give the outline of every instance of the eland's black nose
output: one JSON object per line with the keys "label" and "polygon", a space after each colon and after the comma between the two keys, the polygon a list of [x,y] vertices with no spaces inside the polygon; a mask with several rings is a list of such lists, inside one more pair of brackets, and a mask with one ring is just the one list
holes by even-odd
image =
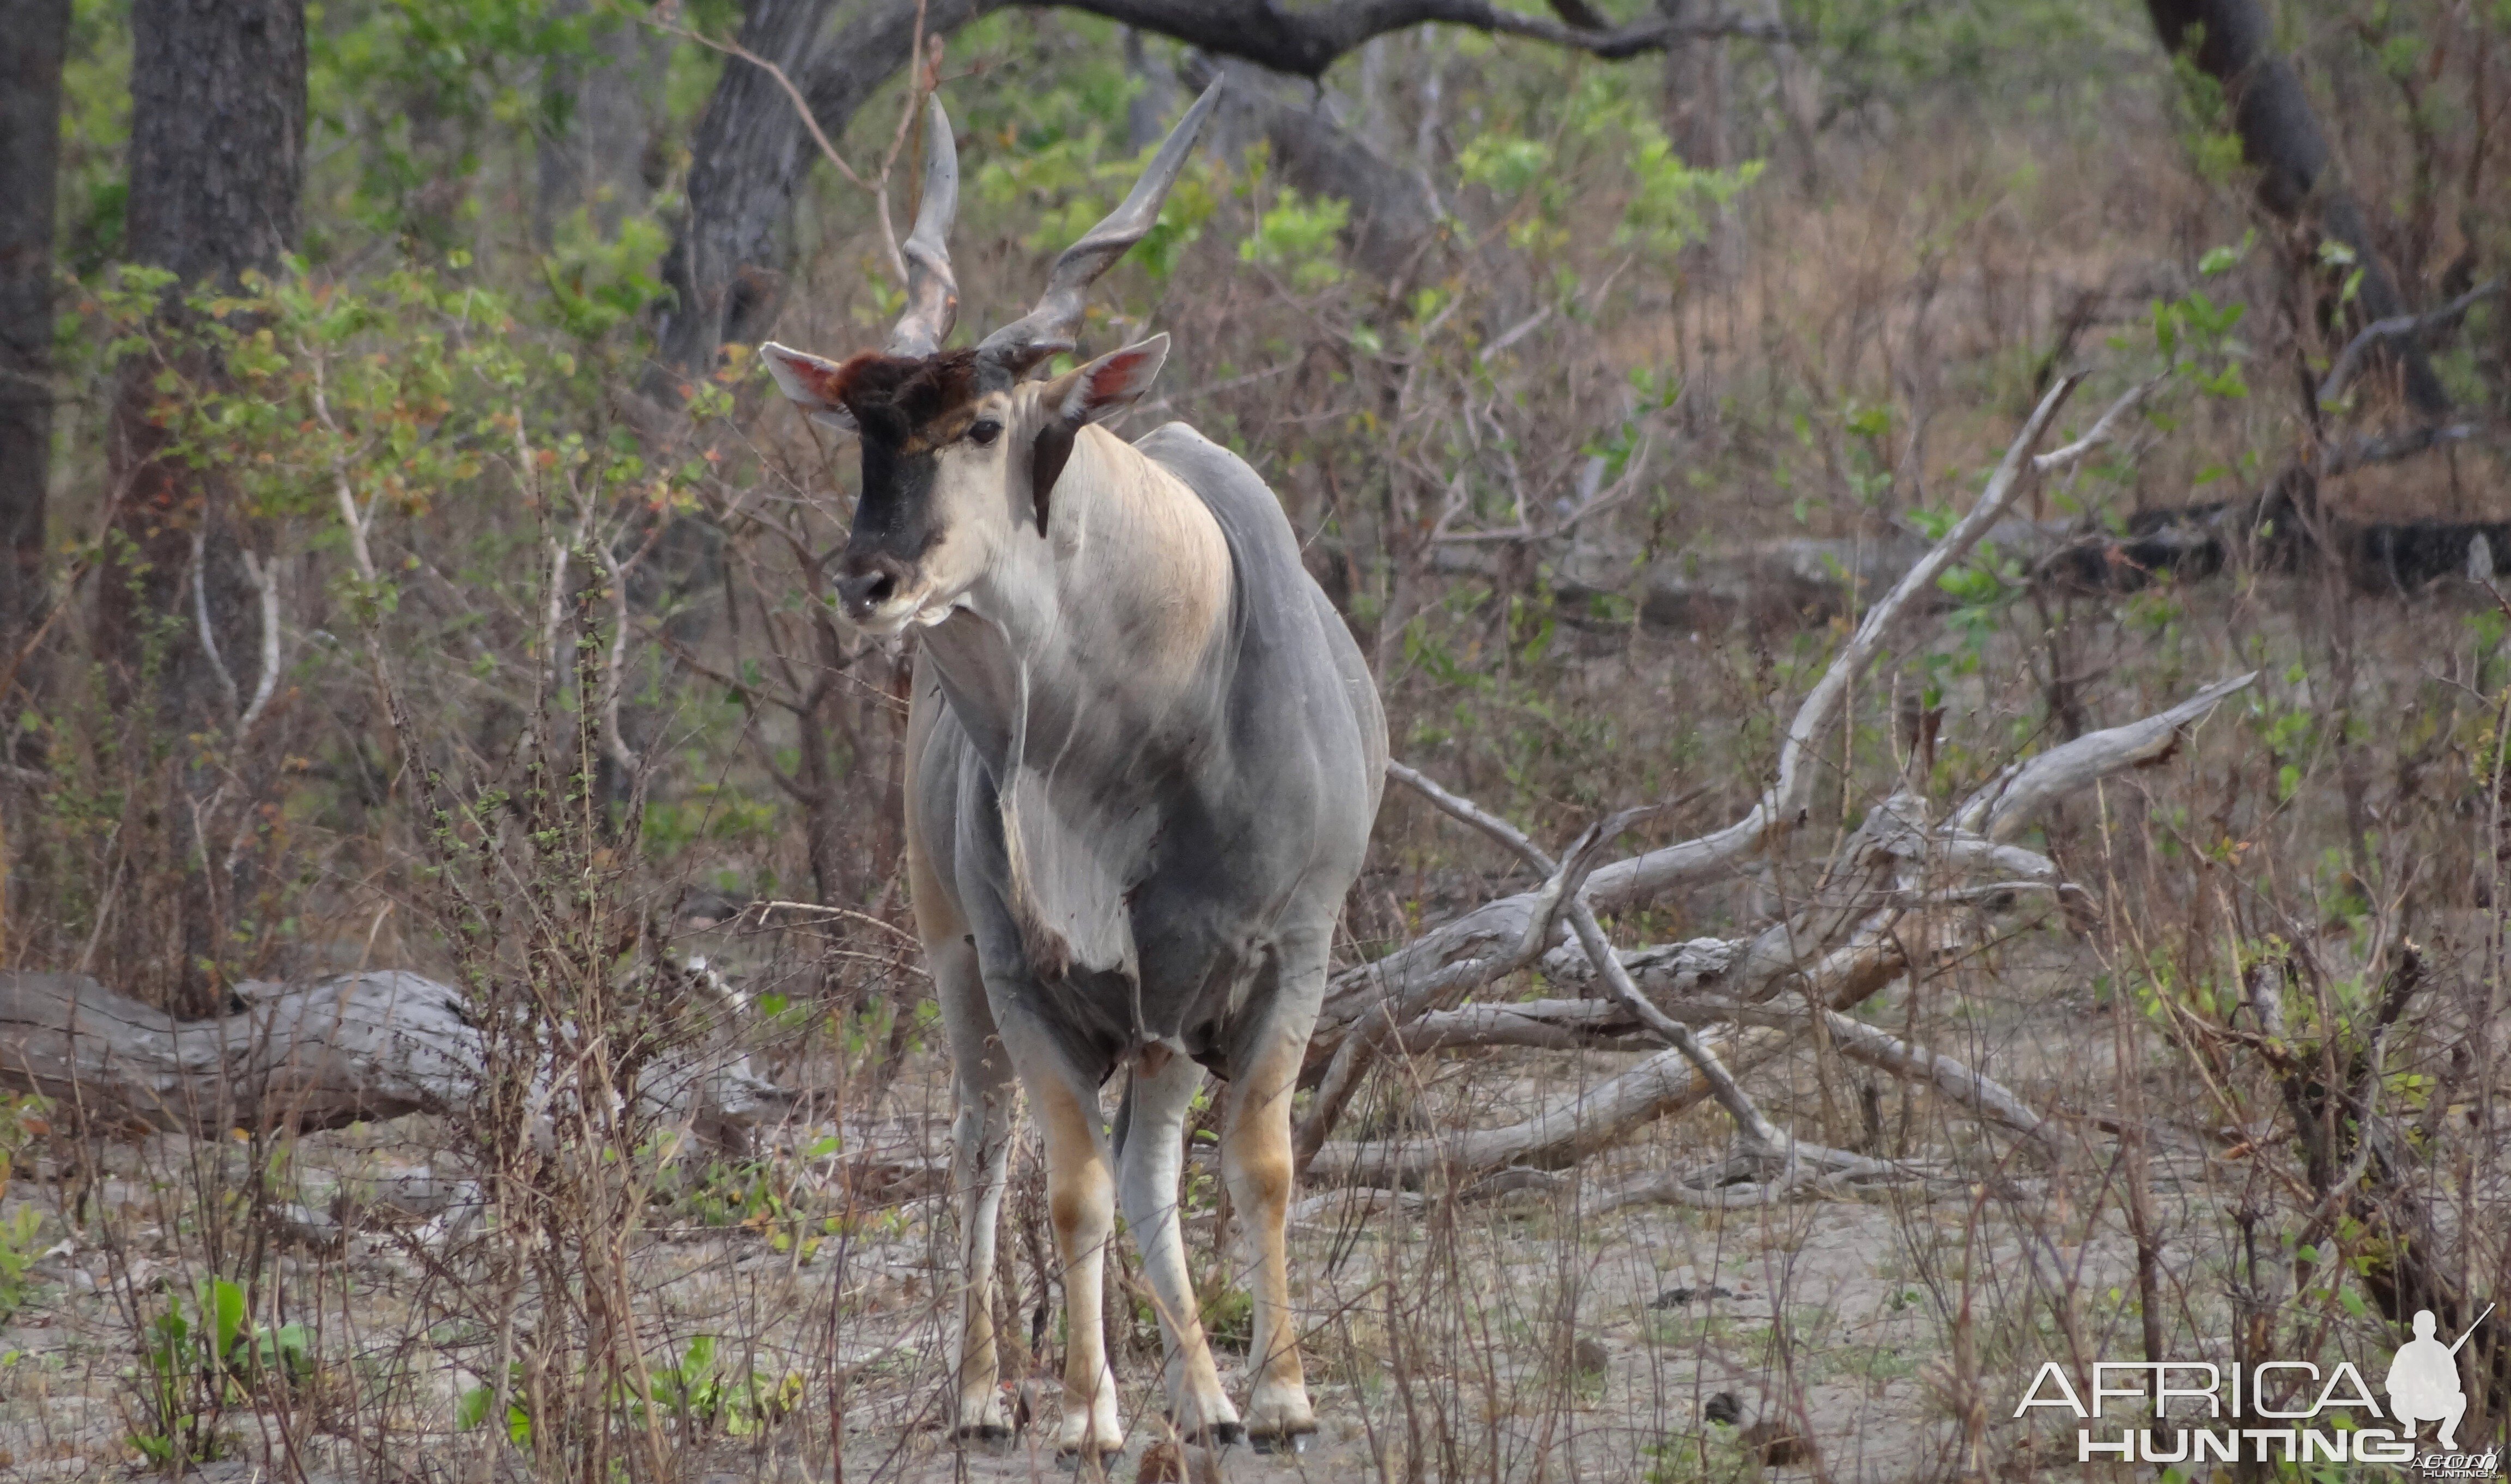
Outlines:
{"label": "eland's black nose", "polygon": [[908,573],[904,564],[886,554],[845,557],[836,585],[839,597],[850,617],[860,623],[894,598],[905,589]]}

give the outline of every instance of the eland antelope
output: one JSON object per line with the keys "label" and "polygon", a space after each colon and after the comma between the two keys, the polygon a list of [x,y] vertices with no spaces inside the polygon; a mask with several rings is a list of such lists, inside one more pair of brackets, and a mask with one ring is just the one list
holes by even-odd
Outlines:
{"label": "eland antelope", "polygon": [[[1123,1434],[1102,1331],[1102,1261],[1119,1195],[1158,1309],[1171,1415],[1189,1439],[1281,1444],[1314,1429],[1289,1300],[1284,1225],[1293,1177],[1289,1106],[1326,981],[1332,935],[1378,807],[1387,745],[1380,704],[1357,645],[1301,563],[1293,530],[1265,482],[1238,457],[1175,421],[1129,444],[1101,425],[1142,395],[1163,363],[1169,337],[1157,334],[1043,380],[1029,374],[1076,343],[1088,286],[1149,229],[1217,98],[1217,84],[1184,117],[1122,205],[1059,257],[1037,306],[971,348],[945,350],[957,306],[946,243],[956,200],[956,149],[939,100],[929,102],[925,194],[908,242],[908,304],[884,349],[836,363],[770,343],[761,353],[785,394],[821,423],[859,436],[862,488],[836,584],[852,621],[874,633],[919,632],[908,739],[907,853],[913,908],[952,1050],[957,1107],[952,1145],[962,1198],[953,1426],[962,1438],[1008,1434],[992,1320],[996,1232],[1018,1080],[1043,1134],[1067,1320],[1059,1448],[1093,1455],[1120,1448]],[[1221,1172],[1246,1233],[1254,1315],[1250,1404],[1242,1415],[1224,1392],[1200,1321],[1178,1220],[1184,1119],[1207,1069],[1224,1080]],[[1110,1137],[1100,1089],[1119,1070],[1128,1077]]]}

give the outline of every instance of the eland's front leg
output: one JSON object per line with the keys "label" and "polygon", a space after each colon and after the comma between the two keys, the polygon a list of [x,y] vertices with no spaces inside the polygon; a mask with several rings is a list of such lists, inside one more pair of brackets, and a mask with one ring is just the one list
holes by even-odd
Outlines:
{"label": "eland's front leg", "polygon": [[971,948],[956,938],[927,949],[952,1054],[956,1110],[952,1127],[953,1174],[959,1197],[959,1311],[953,1370],[955,1389],[952,1434],[956,1438],[998,1439],[1009,1437],[1012,1420],[999,1386],[999,1359],[994,1321],[997,1231],[1006,1179],[1016,1086],[1010,1057],[994,1028]]}
{"label": "eland's front leg", "polygon": [[1178,1210],[1185,1116],[1204,1073],[1192,1060],[1156,1046],[1145,1052],[1133,1077],[1119,1138],[1118,1158],[1123,1208],[1157,1307],[1165,1358],[1164,1378],[1176,1426],[1188,1440],[1206,1444],[1233,1443],[1245,1435],[1243,1427],[1220,1384],[1203,1325],[1184,1252]]}
{"label": "eland's front leg", "polygon": [[1049,1210],[1062,1262],[1066,1332],[1063,1414],[1058,1440],[1058,1451],[1095,1456],[1118,1451],[1124,1446],[1113,1374],[1106,1357],[1103,1321],[1103,1265],[1114,1226],[1114,1194],[1096,1091],[1061,1069],[1033,1069],[1024,1061],[1023,1075],[1047,1146]]}

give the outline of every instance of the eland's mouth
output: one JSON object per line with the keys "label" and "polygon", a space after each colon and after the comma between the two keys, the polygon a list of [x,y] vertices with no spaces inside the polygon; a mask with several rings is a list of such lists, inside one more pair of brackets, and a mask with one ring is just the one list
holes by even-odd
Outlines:
{"label": "eland's mouth", "polygon": [[920,582],[909,586],[902,584],[866,593],[861,601],[847,604],[849,617],[856,627],[871,634],[884,637],[897,635],[910,627],[931,627],[945,621],[956,606],[956,596],[940,592],[932,583]]}

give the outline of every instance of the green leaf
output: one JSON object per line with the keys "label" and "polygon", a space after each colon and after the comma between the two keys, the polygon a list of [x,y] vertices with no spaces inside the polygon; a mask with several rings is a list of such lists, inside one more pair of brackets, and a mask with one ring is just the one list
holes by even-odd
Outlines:
{"label": "green leaf", "polygon": [[463,1392],[457,1401],[456,1429],[464,1432],[474,1430],[483,1424],[494,1401],[494,1392],[489,1387],[483,1385]]}
{"label": "green leaf", "polygon": [[209,1295],[203,1307],[212,1316],[214,1352],[220,1359],[228,1356],[245,1325],[246,1312],[246,1296],[240,1285],[225,1279],[211,1279],[208,1285]]}

